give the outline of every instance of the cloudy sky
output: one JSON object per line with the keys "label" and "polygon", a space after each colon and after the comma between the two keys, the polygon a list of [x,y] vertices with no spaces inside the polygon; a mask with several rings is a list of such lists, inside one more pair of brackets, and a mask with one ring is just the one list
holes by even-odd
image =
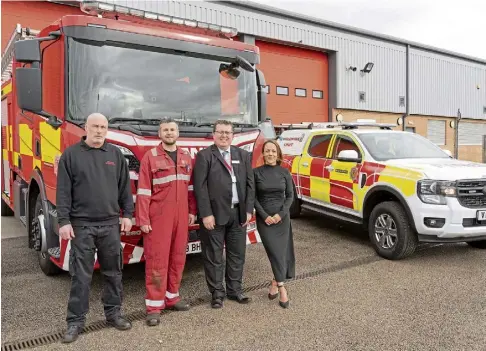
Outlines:
{"label": "cloudy sky", "polygon": [[319,18],[413,41],[481,58],[486,60],[486,0],[332,0],[296,1],[266,0],[263,4]]}

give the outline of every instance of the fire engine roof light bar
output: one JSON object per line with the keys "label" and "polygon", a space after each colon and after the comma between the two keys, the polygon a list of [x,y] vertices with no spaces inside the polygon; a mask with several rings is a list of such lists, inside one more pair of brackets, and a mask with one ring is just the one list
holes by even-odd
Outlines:
{"label": "fire engine roof light bar", "polygon": [[173,16],[164,15],[158,14],[148,11],[117,5],[96,1],[83,1],[80,7],[83,12],[92,15],[102,15],[107,12],[129,15],[154,20],[158,20],[163,22],[176,24],[179,25],[183,25],[194,28],[208,29],[222,33],[227,37],[235,37],[238,33],[237,29],[229,27],[192,20],[185,19]]}

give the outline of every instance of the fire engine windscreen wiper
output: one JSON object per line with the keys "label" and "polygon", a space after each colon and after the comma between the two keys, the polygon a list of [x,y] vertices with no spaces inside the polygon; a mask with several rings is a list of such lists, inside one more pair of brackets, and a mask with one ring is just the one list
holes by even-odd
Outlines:
{"label": "fire engine windscreen wiper", "polygon": [[127,123],[134,122],[138,123],[139,124],[146,124],[157,125],[160,123],[160,119],[155,119],[139,118],[129,117],[131,118],[117,117],[113,117],[108,120],[109,124]]}

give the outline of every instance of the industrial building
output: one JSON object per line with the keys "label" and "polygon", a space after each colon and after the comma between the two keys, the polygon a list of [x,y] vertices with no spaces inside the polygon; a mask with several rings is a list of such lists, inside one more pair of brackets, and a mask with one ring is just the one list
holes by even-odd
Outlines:
{"label": "industrial building", "polygon": [[[260,50],[260,69],[264,72],[267,84],[268,102],[268,114],[275,124],[335,120],[339,114],[346,122],[361,119],[373,119],[378,122],[397,123],[396,129],[403,129],[421,134],[443,148],[455,153],[456,127],[458,131],[458,159],[486,162],[484,142],[486,133],[486,60],[444,50],[281,10],[251,2],[229,1],[123,1],[105,0],[101,2],[132,7],[153,13],[236,28],[238,35],[233,39],[256,44]],[[43,27],[65,14],[82,14],[77,1],[11,2],[2,1],[2,51],[17,23],[36,29]]]}

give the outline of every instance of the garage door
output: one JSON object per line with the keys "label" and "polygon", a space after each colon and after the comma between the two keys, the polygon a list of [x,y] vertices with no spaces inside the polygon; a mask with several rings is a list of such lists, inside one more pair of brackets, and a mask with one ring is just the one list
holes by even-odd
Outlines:
{"label": "garage door", "polygon": [[328,59],[325,53],[260,41],[256,41],[256,45],[259,47],[261,55],[259,69],[263,70],[268,88],[268,114],[275,124],[284,123],[297,123],[311,121],[328,121]]}

